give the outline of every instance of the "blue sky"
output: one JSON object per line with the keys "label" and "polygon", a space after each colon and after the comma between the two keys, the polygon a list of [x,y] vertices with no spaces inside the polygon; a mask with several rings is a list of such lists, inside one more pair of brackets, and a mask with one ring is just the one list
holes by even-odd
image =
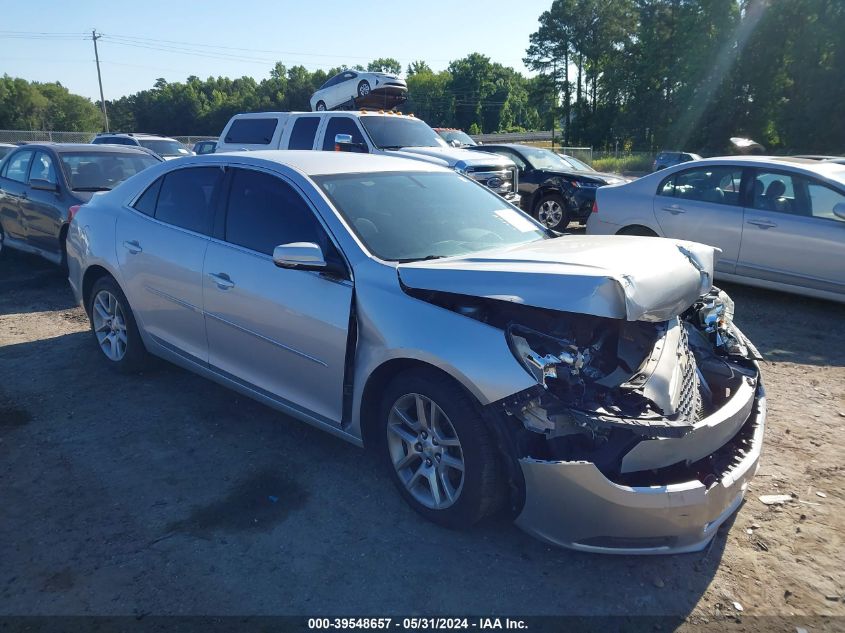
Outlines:
{"label": "blue sky", "polygon": [[364,63],[378,57],[396,57],[405,69],[410,61],[424,59],[436,70],[444,69],[450,61],[478,51],[501,63],[526,73],[521,61],[540,14],[551,6],[551,0],[523,0],[519,3],[475,0],[414,2],[377,2],[334,0],[303,2],[256,0],[143,0],[130,2],[93,0],[44,0],[37,2],[4,3],[0,31],[0,72],[30,80],[60,82],[73,92],[95,99],[99,98],[91,34],[93,28],[106,36],[98,42],[106,100],[151,87],[158,76],[176,82],[190,76],[252,76],[259,80],[267,76],[276,59],[289,66],[300,64],[312,69]]}

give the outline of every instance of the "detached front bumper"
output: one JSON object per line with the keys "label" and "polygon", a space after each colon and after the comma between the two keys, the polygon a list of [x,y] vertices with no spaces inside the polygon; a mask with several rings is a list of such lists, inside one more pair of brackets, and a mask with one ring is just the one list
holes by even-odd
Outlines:
{"label": "detached front bumper", "polygon": [[[543,461],[528,457],[519,460],[525,483],[525,503],[515,522],[525,531],[549,543],[583,551],[623,554],[648,554],[687,553],[701,550],[709,543],[718,529],[741,505],[749,482],[756,472],[762,448],[766,414],[766,402],[762,382],[758,382],[752,395],[753,403],[747,419],[736,435],[747,438],[746,446],[737,448],[736,460],[723,470],[718,480],[708,486],[697,479],[659,486],[635,487],[616,484],[608,479],[590,462]],[[728,450],[729,443],[719,450]]]}

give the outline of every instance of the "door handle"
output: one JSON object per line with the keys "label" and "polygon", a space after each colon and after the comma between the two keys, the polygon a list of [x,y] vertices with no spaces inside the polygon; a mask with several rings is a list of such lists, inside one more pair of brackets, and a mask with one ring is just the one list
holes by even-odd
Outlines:
{"label": "door handle", "polygon": [[209,277],[213,279],[218,288],[222,290],[227,290],[235,286],[234,282],[231,279],[226,273],[209,273]]}
{"label": "door handle", "polygon": [[760,228],[765,229],[772,228],[777,226],[777,224],[773,222],[764,220],[748,220],[747,222],[748,224],[757,226]]}
{"label": "door handle", "polygon": [[685,209],[682,208],[676,205],[671,206],[666,206],[662,207],[662,210],[672,213],[674,215],[685,213]]}
{"label": "door handle", "polygon": [[130,241],[124,241],[123,246],[132,254],[137,254],[143,251],[141,246],[138,241],[134,240]]}

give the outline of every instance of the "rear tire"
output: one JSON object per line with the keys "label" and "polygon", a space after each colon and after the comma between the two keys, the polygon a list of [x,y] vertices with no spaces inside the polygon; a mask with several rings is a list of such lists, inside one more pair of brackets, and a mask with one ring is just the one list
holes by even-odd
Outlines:
{"label": "rear tire", "polygon": [[370,84],[366,80],[362,80],[358,85],[357,91],[359,97],[365,97],[369,95],[371,90]]}
{"label": "rear tire", "polygon": [[477,405],[467,393],[448,376],[429,369],[413,369],[397,375],[385,389],[379,411],[380,431],[380,453],[401,495],[411,507],[426,519],[446,527],[458,529],[467,528],[498,509],[504,497],[501,467],[493,438],[482,419]]}
{"label": "rear tire", "polygon": [[134,373],[147,368],[150,364],[151,358],[145,347],[127,299],[115,280],[111,277],[105,276],[96,281],[92,289],[87,307],[93,335],[98,347],[111,368],[121,373]]}
{"label": "rear tire", "polygon": [[326,106],[324,102],[323,101],[319,101],[316,106],[316,111],[321,112],[326,111]]}
{"label": "rear tire", "polygon": [[630,235],[634,236],[655,237],[659,236],[652,230],[642,226],[630,226],[622,229],[617,232],[617,235]]}

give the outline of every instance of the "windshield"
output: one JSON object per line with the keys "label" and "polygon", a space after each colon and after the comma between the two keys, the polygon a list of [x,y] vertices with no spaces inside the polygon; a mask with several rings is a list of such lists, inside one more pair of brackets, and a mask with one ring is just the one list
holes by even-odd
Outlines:
{"label": "windshield", "polygon": [[398,149],[404,147],[445,147],[446,143],[434,130],[421,120],[389,115],[383,116],[361,116],[360,120],[376,147],[383,149]]}
{"label": "windshield", "polygon": [[98,154],[100,153],[83,152],[85,153],[64,153],[60,154],[65,177],[73,191],[97,191],[110,190],[124,180],[147,168],[160,162],[157,158],[139,153],[125,154],[114,152]]}
{"label": "windshield", "polygon": [[0,159],[1,159],[9,153],[15,147],[8,147],[0,146]]}
{"label": "windshield", "polygon": [[585,163],[571,156],[567,155],[559,155],[565,162],[571,165],[574,170],[579,171],[587,171],[591,172],[595,171],[594,169]]}
{"label": "windshield", "polygon": [[564,158],[552,151],[545,149],[526,147],[521,147],[520,151],[524,156],[533,169],[552,171],[571,171],[575,168]]}
{"label": "windshield", "polygon": [[444,130],[437,133],[448,143],[452,144],[452,141],[457,141],[460,145],[469,146],[475,146],[478,144],[471,137],[461,130]]}
{"label": "windshield", "polygon": [[381,259],[392,261],[410,261],[460,255],[492,248],[505,247],[549,238],[550,234],[528,216],[508,205],[498,196],[471,180],[456,173],[381,172],[383,173],[330,175],[314,178],[370,252]]}
{"label": "windshield", "polygon": [[165,157],[190,155],[192,153],[185,146],[178,142],[173,140],[139,140],[139,144],[161,156]]}

